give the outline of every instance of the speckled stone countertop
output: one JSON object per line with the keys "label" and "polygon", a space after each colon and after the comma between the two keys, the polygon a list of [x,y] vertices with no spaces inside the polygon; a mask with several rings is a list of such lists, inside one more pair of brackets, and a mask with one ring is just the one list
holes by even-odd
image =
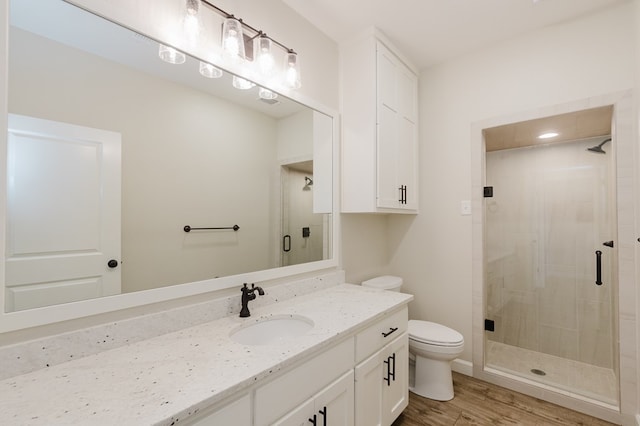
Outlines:
{"label": "speckled stone countertop", "polygon": [[[253,309],[251,318],[227,317],[79,359],[0,381],[0,422],[4,425],[166,425],[175,424],[272,374],[335,343],[344,336],[363,328],[386,313],[410,302],[412,295],[388,292],[347,284],[342,284],[297,298]],[[244,325],[281,315],[301,315],[312,320],[315,326],[304,335],[273,345],[245,346],[230,340],[229,333]]]}

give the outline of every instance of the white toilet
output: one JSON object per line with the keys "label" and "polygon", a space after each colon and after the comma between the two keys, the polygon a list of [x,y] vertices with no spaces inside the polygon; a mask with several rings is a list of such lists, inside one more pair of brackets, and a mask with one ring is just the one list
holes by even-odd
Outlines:
{"label": "white toilet", "polygon": [[[409,389],[418,395],[435,400],[446,401],[454,398],[453,383],[450,362],[462,354],[464,346],[463,336],[458,332],[440,324],[426,321],[410,320],[408,324],[409,344],[409,352],[415,356],[415,379],[409,381],[415,384]],[[393,276],[381,276],[362,282],[363,286],[399,292],[402,285],[402,278]]]}

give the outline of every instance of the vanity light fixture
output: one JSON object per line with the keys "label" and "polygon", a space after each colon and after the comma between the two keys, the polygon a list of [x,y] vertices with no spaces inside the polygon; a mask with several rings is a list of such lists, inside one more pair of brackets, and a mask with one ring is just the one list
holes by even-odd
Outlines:
{"label": "vanity light fixture", "polygon": [[260,33],[257,39],[257,46],[255,60],[257,64],[258,70],[263,77],[267,78],[271,78],[275,70],[275,65],[272,50],[272,40],[263,33]]}
{"label": "vanity light fixture", "polygon": [[[274,58],[274,53],[272,48],[274,44],[284,50],[285,62],[282,75],[280,79],[284,87],[291,89],[297,89],[301,87],[300,69],[297,55],[295,51],[272,38],[267,36],[264,32],[249,25],[242,20],[214,5],[208,0],[185,0],[185,14],[183,18],[183,25],[185,34],[191,42],[196,40],[201,27],[201,5],[205,5],[223,17],[222,46],[226,59],[233,62],[242,62],[248,60],[253,60],[254,71],[265,81],[269,81],[275,78],[277,69]],[[161,45],[161,59],[170,61],[164,57],[177,57],[184,54],[166,46]],[[251,41],[255,40],[255,48],[252,44],[248,45],[256,51],[254,58],[247,58],[245,50],[245,38]],[[234,87],[246,88],[248,80],[240,78],[234,78]],[[208,77],[203,71],[204,66],[206,72],[210,71],[208,67],[201,65],[200,72]],[[174,53],[162,53],[163,49],[172,49]],[[256,86],[249,82],[251,87]]]}
{"label": "vanity light fixture", "polygon": [[285,56],[285,80],[284,82],[286,86],[291,89],[299,89],[301,86],[300,71],[298,58],[296,52],[290,49]]}
{"label": "vanity light fixture", "polygon": [[229,15],[224,21],[223,28],[222,43],[223,49],[228,56],[233,61],[245,60],[245,55],[244,38],[242,28],[242,24],[240,20],[236,19],[233,15]]}
{"label": "vanity light fixture", "polygon": [[205,77],[210,78],[218,78],[222,77],[223,73],[224,72],[220,69],[208,63],[200,61],[199,70],[200,74]]}
{"label": "vanity light fixture", "polygon": [[539,139],[548,139],[553,138],[559,135],[559,133],[551,131],[552,132],[547,132],[543,133],[538,136]]}
{"label": "vanity light fixture", "polygon": [[183,64],[186,60],[186,55],[183,53],[171,47],[161,44],[159,46],[159,56],[162,60],[171,64]]}
{"label": "vanity light fixture", "polygon": [[199,12],[200,6],[200,0],[186,0],[185,14],[183,20],[183,28],[186,35],[190,43],[195,43],[199,34],[201,25]]}

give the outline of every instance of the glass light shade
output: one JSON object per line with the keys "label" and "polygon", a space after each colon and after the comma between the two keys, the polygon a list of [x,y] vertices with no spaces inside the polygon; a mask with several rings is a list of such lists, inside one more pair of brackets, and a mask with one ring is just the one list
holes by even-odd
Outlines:
{"label": "glass light shade", "polygon": [[261,36],[257,38],[256,59],[257,66],[260,73],[264,78],[268,78],[272,76],[274,72],[275,67],[273,55],[271,50],[272,44],[272,40],[265,35],[261,35]]}
{"label": "glass light shade", "polygon": [[298,89],[301,87],[301,83],[299,62],[296,52],[290,51],[285,55],[284,76],[284,82],[285,86],[291,89]]}
{"label": "glass light shade", "polygon": [[218,78],[222,77],[223,73],[224,72],[220,69],[208,63],[204,62],[201,61],[199,67],[199,71],[202,76],[209,78]]}
{"label": "glass light shade", "polygon": [[247,80],[237,76],[233,76],[233,83],[232,81],[233,87],[234,87],[241,90],[247,90],[252,88],[256,85],[250,81]]}
{"label": "glass light shade", "polygon": [[186,8],[184,17],[183,22],[183,27],[186,38],[192,43],[196,41],[199,34],[201,25],[199,12],[200,6],[200,0],[186,0]]}
{"label": "glass light shade", "polygon": [[260,87],[259,90],[259,97],[263,99],[270,100],[276,99],[278,96],[278,94],[270,90]]}
{"label": "glass light shade", "polygon": [[233,17],[230,17],[225,19],[223,26],[222,45],[225,52],[234,59],[240,58],[245,60],[245,53],[244,40],[241,22]]}
{"label": "glass light shade", "polygon": [[159,46],[159,57],[164,61],[173,64],[181,64],[185,62],[186,58],[185,54],[171,47],[161,44]]}

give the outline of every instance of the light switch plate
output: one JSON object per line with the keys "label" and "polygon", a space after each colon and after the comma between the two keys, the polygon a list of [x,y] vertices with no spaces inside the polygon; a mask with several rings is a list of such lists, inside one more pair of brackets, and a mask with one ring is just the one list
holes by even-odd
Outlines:
{"label": "light switch plate", "polygon": [[471,215],[471,201],[469,200],[462,200],[461,203],[461,211],[460,209],[461,215]]}

